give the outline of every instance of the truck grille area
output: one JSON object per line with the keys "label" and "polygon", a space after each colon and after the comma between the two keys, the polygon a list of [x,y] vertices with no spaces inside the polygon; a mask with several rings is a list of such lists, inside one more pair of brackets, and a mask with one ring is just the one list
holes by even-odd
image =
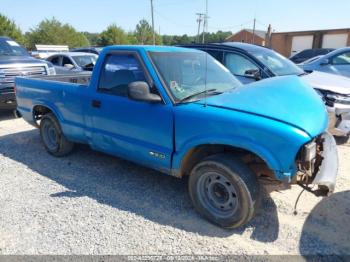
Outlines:
{"label": "truck grille area", "polygon": [[3,74],[1,75],[0,76],[0,90],[3,91],[9,92],[13,92],[15,77],[20,76],[24,77],[28,76],[36,76],[47,75],[46,68],[43,66],[30,66],[32,67],[11,68],[0,68]]}

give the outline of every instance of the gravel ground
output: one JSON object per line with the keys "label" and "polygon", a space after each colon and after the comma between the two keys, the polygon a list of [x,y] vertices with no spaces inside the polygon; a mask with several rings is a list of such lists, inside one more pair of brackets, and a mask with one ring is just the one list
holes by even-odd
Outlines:
{"label": "gravel ground", "polygon": [[212,225],[200,217],[192,208],[187,191],[187,181],[166,176],[123,160],[93,151],[81,145],[69,157],[55,158],[46,153],[40,141],[39,132],[20,119],[13,119],[9,116],[0,115],[0,254],[74,254],[175,255],[271,254],[350,254],[350,144],[339,145],[340,166],[336,193],[327,198],[317,198],[307,193],[303,194],[298,205],[298,214],[293,216],[293,205],[301,188],[293,186],[291,190],[278,191],[264,195],[261,210],[248,226],[233,230],[225,230]]}

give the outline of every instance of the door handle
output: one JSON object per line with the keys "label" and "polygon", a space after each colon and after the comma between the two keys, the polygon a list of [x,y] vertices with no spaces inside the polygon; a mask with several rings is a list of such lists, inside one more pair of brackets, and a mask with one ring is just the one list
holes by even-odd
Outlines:
{"label": "door handle", "polygon": [[101,107],[101,101],[97,100],[92,100],[92,104],[91,102],[92,107],[99,108]]}

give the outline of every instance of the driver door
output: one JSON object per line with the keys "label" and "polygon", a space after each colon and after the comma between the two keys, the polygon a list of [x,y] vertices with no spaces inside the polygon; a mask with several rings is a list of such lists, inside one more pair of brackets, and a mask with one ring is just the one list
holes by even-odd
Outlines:
{"label": "driver door", "polygon": [[[137,52],[122,51],[124,52],[115,52],[107,55],[100,74],[100,80],[97,87],[97,91],[92,95],[90,107],[92,124],[92,147],[98,150],[119,156],[126,159],[163,171],[169,171],[173,149],[173,111],[172,105],[168,105],[163,102],[157,103],[153,103],[131,100],[127,95],[128,85],[133,82],[138,81],[145,81],[152,87],[152,80],[141,60]],[[159,94],[154,87],[153,93]]]}

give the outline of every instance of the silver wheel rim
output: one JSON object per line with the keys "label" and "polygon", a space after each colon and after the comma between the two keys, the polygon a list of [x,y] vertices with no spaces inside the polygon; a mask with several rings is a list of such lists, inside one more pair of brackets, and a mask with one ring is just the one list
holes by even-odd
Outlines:
{"label": "silver wheel rim", "polygon": [[237,212],[239,205],[238,206],[239,201],[236,189],[234,186],[226,177],[219,173],[215,172],[210,172],[203,174],[199,177],[197,185],[197,194],[202,205],[211,213],[216,217],[225,218],[231,217]]}

